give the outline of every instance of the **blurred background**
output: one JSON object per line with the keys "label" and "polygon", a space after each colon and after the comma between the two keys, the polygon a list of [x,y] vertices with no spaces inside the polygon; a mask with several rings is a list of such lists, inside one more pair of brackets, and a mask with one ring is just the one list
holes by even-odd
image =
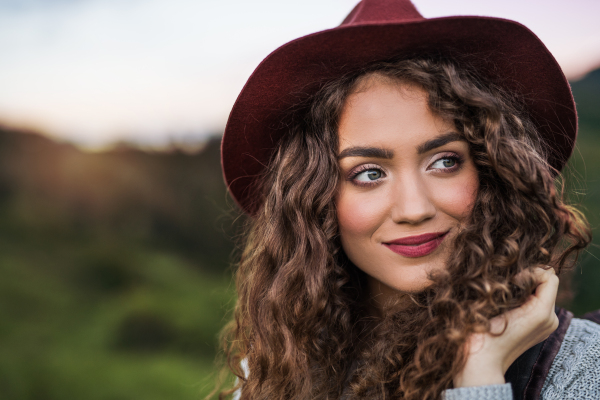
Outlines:
{"label": "blurred background", "polygon": [[[357,0],[252,0],[0,0],[0,399],[64,400],[199,399],[211,390],[218,333],[233,307],[234,291],[231,279],[232,254],[242,218],[229,198],[221,177],[219,155],[220,137],[230,108],[249,75],[268,53],[293,38],[338,25]],[[413,0],[423,16],[486,15],[518,20],[533,30],[556,56],[572,85],[581,121],[576,151],[565,172],[569,198],[581,206],[599,237],[600,213],[600,68],[600,2],[591,0],[543,0],[507,0],[500,2],[473,0]],[[578,315],[600,307],[600,242],[597,237],[572,276],[576,295],[561,302]]]}

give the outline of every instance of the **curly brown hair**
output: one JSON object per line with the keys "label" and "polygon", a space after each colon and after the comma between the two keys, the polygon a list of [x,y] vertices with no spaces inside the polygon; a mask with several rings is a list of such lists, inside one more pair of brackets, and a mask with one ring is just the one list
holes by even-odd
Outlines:
{"label": "curly brown hair", "polygon": [[[558,273],[573,266],[579,253],[591,240],[590,229],[583,215],[564,202],[556,172],[547,162],[549,154],[519,99],[479,77],[473,67],[440,57],[429,56],[374,63],[324,85],[311,101],[294,111],[294,119],[263,175],[257,200],[261,206],[247,228],[246,241],[237,272],[237,302],[234,319],[224,331],[223,342],[229,367],[238,378],[236,386],[220,394],[222,399],[239,388],[242,399],[332,399],[343,398],[437,400],[463,366],[465,341],[472,332],[489,330],[489,319],[526,302],[536,283],[514,279],[519,272],[539,266],[554,268]],[[399,311],[390,306],[382,316],[373,316],[367,311],[365,275],[347,259],[340,244],[334,199],[339,181],[337,126],[344,102],[363,78],[371,74],[380,74],[400,82],[418,85],[428,94],[428,106],[433,113],[451,120],[469,143],[471,154],[478,171],[480,186],[470,219],[456,238],[445,270],[431,277],[433,283],[422,292],[411,295],[413,302]]]}

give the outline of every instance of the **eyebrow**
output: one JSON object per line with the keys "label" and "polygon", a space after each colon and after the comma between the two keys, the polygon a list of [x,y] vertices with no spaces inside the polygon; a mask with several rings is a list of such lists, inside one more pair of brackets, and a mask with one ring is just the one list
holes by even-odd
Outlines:
{"label": "eyebrow", "polygon": [[393,159],[393,151],[387,149],[375,147],[350,147],[343,150],[338,156],[338,160],[347,157],[359,157],[372,158]]}
{"label": "eyebrow", "polygon": [[[338,156],[338,160],[347,157],[358,157],[373,158],[392,159],[394,155],[393,151],[388,149],[377,147],[350,147],[343,150]],[[449,132],[428,141],[417,146],[417,153],[420,155],[449,143],[456,141],[465,141],[465,138],[456,132]]]}
{"label": "eyebrow", "polygon": [[443,135],[437,137],[422,144],[417,147],[417,153],[420,155],[449,143],[457,141],[466,141],[464,137],[459,134],[455,132],[450,132]]}

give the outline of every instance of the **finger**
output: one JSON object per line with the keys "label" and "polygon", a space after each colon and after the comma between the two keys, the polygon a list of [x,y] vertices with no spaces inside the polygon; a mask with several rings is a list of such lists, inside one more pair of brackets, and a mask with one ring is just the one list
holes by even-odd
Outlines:
{"label": "finger", "polygon": [[554,268],[548,266],[548,268],[546,268],[536,267],[530,270],[531,273],[536,280],[547,280],[550,276],[554,275],[555,277],[556,273],[554,269]]}
{"label": "finger", "polygon": [[522,306],[510,311],[508,315],[517,320],[522,318],[529,319],[533,318],[537,319],[546,320],[554,315],[555,302],[557,293],[559,280],[552,268],[546,269],[537,267],[533,269],[523,271],[519,274],[522,280],[529,277],[538,284],[534,292],[530,297]]}
{"label": "finger", "polygon": [[544,296],[552,296],[547,291],[553,292],[558,289],[558,279],[553,268],[549,267],[546,269],[539,267],[523,270],[515,276],[515,282],[520,286],[526,286],[525,284],[527,280],[531,279],[536,285],[533,295],[536,297],[540,298],[540,294],[544,299]]}
{"label": "finger", "polygon": [[555,311],[555,304],[559,283],[559,279],[556,275],[554,270],[551,268],[545,270],[541,268],[536,268],[532,273],[534,274],[538,283],[539,283],[531,299],[531,306],[537,310],[537,315],[541,318],[540,322],[549,330],[548,332],[554,331],[559,323]]}
{"label": "finger", "polygon": [[555,271],[552,268],[545,270],[541,268],[535,268],[532,272],[538,285],[534,293],[534,296],[544,303],[549,304],[549,303],[554,304],[559,284],[559,279],[556,275]]}
{"label": "finger", "polygon": [[520,284],[524,284],[527,279],[532,279],[538,283],[544,280],[546,280],[549,275],[556,274],[552,267],[544,268],[538,267],[534,267],[536,268],[531,268],[523,270],[516,274],[514,278],[516,283]]}

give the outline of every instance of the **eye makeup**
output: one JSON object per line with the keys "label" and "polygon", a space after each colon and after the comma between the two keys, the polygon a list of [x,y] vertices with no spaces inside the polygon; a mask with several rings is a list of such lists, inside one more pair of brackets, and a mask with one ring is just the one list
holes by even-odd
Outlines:
{"label": "eye makeup", "polygon": [[[348,174],[346,180],[357,186],[370,186],[377,185],[381,180],[387,176],[385,172],[382,167],[376,164],[363,164],[352,169]],[[369,172],[373,172],[380,173],[376,180],[368,181],[370,180],[360,180],[357,178],[361,175]]]}
{"label": "eye makeup", "polygon": [[[435,160],[432,162],[428,168],[428,170],[433,171],[444,173],[450,173],[455,172],[461,169],[464,163],[464,157],[454,152],[446,152],[444,153],[438,154],[434,156]],[[432,166],[443,160],[450,160],[454,161],[454,165],[444,168],[432,168]]]}

